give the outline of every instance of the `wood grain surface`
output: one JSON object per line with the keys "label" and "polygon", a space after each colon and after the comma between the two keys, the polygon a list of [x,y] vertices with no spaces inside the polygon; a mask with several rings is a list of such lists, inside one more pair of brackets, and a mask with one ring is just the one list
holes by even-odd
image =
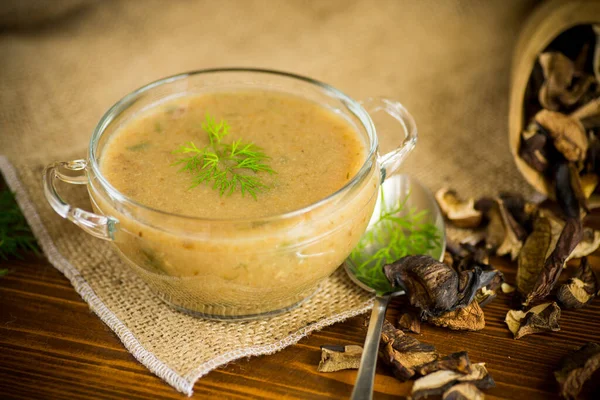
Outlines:
{"label": "wood grain surface", "polygon": [[[53,399],[98,398],[161,398],[182,399],[187,398],[153,375],[127,352],[118,339],[91,311],[62,275],[42,257],[31,254],[21,261],[2,262],[1,266],[10,272],[0,279],[0,398]],[[457,332],[425,325],[418,339],[435,345],[442,354],[467,349],[473,362],[485,362],[498,386],[486,392],[487,399],[557,399],[553,370],[563,355],[589,341],[600,341],[600,301],[594,301],[589,307],[579,310],[563,310],[560,332],[532,335],[519,340],[513,340],[503,321],[510,302],[509,295],[501,295],[485,308],[486,328],[479,332]],[[195,386],[194,398],[258,398],[281,399],[304,398],[349,398],[356,371],[344,371],[324,374],[316,371],[322,344],[362,344],[365,333],[362,327],[363,317],[357,317],[324,329],[275,355],[239,360],[212,372],[199,380]],[[400,383],[383,367],[379,366],[375,388],[375,399],[401,398],[409,394],[411,383]],[[514,281],[515,266],[505,260],[494,260],[510,282]],[[402,299],[392,302],[387,317],[392,320],[397,316]],[[600,265],[600,259],[594,256],[591,261],[595,265]]]}

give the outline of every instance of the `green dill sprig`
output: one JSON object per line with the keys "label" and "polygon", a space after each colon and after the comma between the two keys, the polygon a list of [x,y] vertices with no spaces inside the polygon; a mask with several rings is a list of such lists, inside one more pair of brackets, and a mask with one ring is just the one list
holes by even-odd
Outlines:
{"label": "green dill sprig", "polygon": [[268,189],[267,185],[263,183],[257,173],[264,172],[271,174],[276,172],[266,163],[270,158],[257,146],[252,143],[245,143],[240,139],[236,140],[231,143],[223,143],[224,138],[229,135],[229,126],[224,120],[217,123],[208,113],[201,127],[203,131],[207,133],[209,140],[209,145],[199,149],[193,142],[186,143],[173,152],[188,155],[176,161],[173,165],[182,165],[180,171],[187,171],[194,174],[192,188],[202,184],[212,185],[212,188],[219,191],[220,195],[230,195],[239,188],[242,195],[248,194],[255,198],[258,192]]}
{"label": "green dill sprig", "polygon": [[[35,239],[28,225],[15,200],[13,193],[9,190],[2,190],[0,193],[0,259],[7,260],[12,257],[22,259],[22,252],[27,251],[32,251],[39,254],[39,248]],[[4,273],[8,272],[4,269]]]}
{"label": "green dill sprig", "polygon": [[433,223],[424,222],[428,212],[424,210],[406,209],[406,202],[410,194],[390,208],[386,208],[383,188],[381,188],[381,207],[378,219],[365,233],[351,253],[349,267],[357,278],[362,282],[382,294],[390,292],[394,290],[383,273],[382,267],[386,264],[393,262],[405,256],[410,255],[428,254],[441,246],[441,237],[438,229]]}

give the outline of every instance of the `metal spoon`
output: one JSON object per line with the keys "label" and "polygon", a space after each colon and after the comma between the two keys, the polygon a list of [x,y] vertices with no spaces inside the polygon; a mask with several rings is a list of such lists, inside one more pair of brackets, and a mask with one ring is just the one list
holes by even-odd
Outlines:
{"label": "metal spoon", "polygon": [[[392,297],[405,294],[403,290],[387,293],[378,293],[357,278],[353,273],[352,262],[349,258],[344,266],[347,273],[353,282],[365,290],[376,294],[364,346],[363,353],[354,389],[351,396],[351,400],[369,400],[373,398],[373,387],[380,336],[388,305]],[[383,189],[386,205],[389,209],[400,199],[410,195],[406,201],[404,209],[428,210],[427,221],[433,223],[438,229],[441,234],[441,246],[431,251],[429,255],[442,261],[445,247],[445,231],[443,217],[431,192],[415,179],[405,175],[396,175],[387,179],[383,184]],[[368,231],[377,221],[381,206],[381,195],[377,202],[373,216],[369,224]],[[377,251],[377,248],[368,249],[369,253]]]}

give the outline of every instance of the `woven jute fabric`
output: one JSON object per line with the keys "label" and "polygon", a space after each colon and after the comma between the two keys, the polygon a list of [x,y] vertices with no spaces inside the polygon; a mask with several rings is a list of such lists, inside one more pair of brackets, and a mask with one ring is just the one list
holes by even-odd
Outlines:
{"label": "woven jute fabric", "polygon": [[[0,154],[4,154],[0,167],[51,263],[67,276],[75,288],[139,361],[180,391],[191,394],[194,381],[210,370],[240,357],[272,353],[302,338],[311,331],[366,311],[373,304],[370,296],[351,284],[340,269],[326,281],[313,297],[291,312],[268,319],[243,322],[217,322],[198,319],[173,311],[161,301],[120,261],[110,244],[89,236],[51,211],[43,197],[40,175],[44,165],[54,161],[85,157],[87,142],[98,119],[114,102],[139,86],[162,77],[189,70],[227,66],[247,66],[284,70],[326,81],[358,99],[381,95],[400,100],[416,118],[420,136],[417,149],[403,168],[434,190],[447,184],[472,197],[504,190],[530,191],[513,164],[507,142],[508,77],[512,51],[520,25],[533,6],[533,1],[370,1],[366,0],[304,1],[84,1],[57,1],[46,20],[42,9],[28,14],[27,7],[36,6],[33,0],[7,0],[0,7]],[[71,203],[89,209],[85,187],[60,187],[62,195]],[[35,16],[35,22],[27,21],[27,15]]]}

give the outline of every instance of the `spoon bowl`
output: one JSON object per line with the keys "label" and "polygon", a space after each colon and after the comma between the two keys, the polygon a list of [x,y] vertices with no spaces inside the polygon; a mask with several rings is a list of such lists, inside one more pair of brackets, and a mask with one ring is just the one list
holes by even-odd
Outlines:
{"label": "spoon bowl", "polygon": [[[372,217],[367,228],[367,233],[378,222],[381,209],[393,209],[400,199],[405,201],[404,206],[398,216],[402,216],[412,209],[418,211],[427,211],[422,222],[434,224],[440,235],[439,245],[428,252],[430,256],[442,262],[446,243],[445,234],[445,226],[443,216],[432,193],[416,179],[406,175],[395,175],[384,182]],[[381,293],[372,288],[362,281],[354,274],[355,268],[353,262],[349,257],[344,264],[346,272],[352,281],[363,289],[376,294],[375,301],[372,311],[359,370],[352,396],[353,400],[372,399],[374,378],[380,337],[387,307],[392,297],[405,294],[404,290],[391,291],[387,293]],[[373,255],[378,249],[378,242],[363,248],[367,255]]]}

